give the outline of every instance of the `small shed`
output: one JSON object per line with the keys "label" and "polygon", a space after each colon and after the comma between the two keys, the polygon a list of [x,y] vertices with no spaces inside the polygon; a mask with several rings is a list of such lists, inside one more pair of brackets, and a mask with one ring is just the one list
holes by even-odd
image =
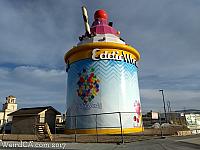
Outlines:
{"label": "small shed", "polygon": [[38,124],[43,124],[47,123],[51,132],[51,133],[55,133],[55,127],[56,119],[56,115],[60,115],[61,113],[59,112],[51,106],[46,106],[48,107],[40,107],[26,108],[22,108],[8,115],[13,117],[12,122],[11,133],[14,134],[35,134],[36,131],[35,126]]}

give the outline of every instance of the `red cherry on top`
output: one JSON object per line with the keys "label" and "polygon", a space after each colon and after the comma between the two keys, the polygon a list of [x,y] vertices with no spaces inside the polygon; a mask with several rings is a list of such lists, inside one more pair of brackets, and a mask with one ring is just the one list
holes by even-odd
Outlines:
{"label": "red cherry on top", "polygon": [[99,19],[97,18],[106,19],[107,21],[108,17],[108,16],[105,10],[99,9],[101,10],[97,10],[94,15],[94,19]]}

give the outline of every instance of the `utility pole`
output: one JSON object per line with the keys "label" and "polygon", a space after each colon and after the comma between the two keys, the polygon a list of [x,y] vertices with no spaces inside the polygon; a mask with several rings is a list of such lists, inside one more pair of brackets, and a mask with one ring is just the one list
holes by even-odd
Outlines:
{"label": "utility pole", "polygon": [[164,90],[162,89],[158,90],[161,92],[162,96],[163,103],[165,116],[165,121],[167,124],[167,118],[166,109],[164,95]]}

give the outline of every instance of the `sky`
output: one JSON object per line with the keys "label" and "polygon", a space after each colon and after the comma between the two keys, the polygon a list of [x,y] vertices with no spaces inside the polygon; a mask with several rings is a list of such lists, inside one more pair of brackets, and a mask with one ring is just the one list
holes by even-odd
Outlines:
{"label": "sky", "polygon": [[24,107],[45,106],[50,105],[62,112],[65,112],[66,102],[66,76],[64,58],[64,54],[75,45],[79,42],[78,37],[85,33],[81,10],[81,6],[85,5],[88,10],[90,24],[92,23],[94,12],[98,9],[105,9],[109,16],[109,20],[114,22],[113,26],[121,32],[121,36],[126,42],[134,47],[140,52],[141,58],[138,71],[142,107],[143,111],[163,111],[162,96],[158,89],[164,89],[165,101],[170,101],[172,110],[187,109],[191,108],[200,109],[200,63],[199,59],[200,53],[200,16],[200,0],[122,0],[94,0],[96,1],[88,0],[0,0],[0,104],[5,103],[5,97],[9,95],[16,96],[19,108]]}

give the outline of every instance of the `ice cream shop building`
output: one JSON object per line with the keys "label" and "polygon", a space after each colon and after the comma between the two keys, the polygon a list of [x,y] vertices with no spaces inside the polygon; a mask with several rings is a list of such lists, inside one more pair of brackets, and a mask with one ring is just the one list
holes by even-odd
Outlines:
{"label": "ice cream shop building", "polygon": [[142,119],[140,99],[138,83],[137,66],[137,62],[140,58],[139,52],[131,46],[125,43],[125,41],[120,38],[120,32],[114,28],[112,22],[108,22],[108,14],[103,10],[97,10],[94,15],[94,21],[90,27],[88,20],[87,12],[85,7],[82,7],[83,17],[86,31],[84,35],[79,38],[80,42],[66,53],[65,57],[67,76],[67,99],[66,128],[65,133],[74,133],[76,128],[76,133],[95,134],[98,129],[98,134],[106,134],[110,133],[117,134],[121,132],[126,133],[140,132],[143,130],[142,125]]}

